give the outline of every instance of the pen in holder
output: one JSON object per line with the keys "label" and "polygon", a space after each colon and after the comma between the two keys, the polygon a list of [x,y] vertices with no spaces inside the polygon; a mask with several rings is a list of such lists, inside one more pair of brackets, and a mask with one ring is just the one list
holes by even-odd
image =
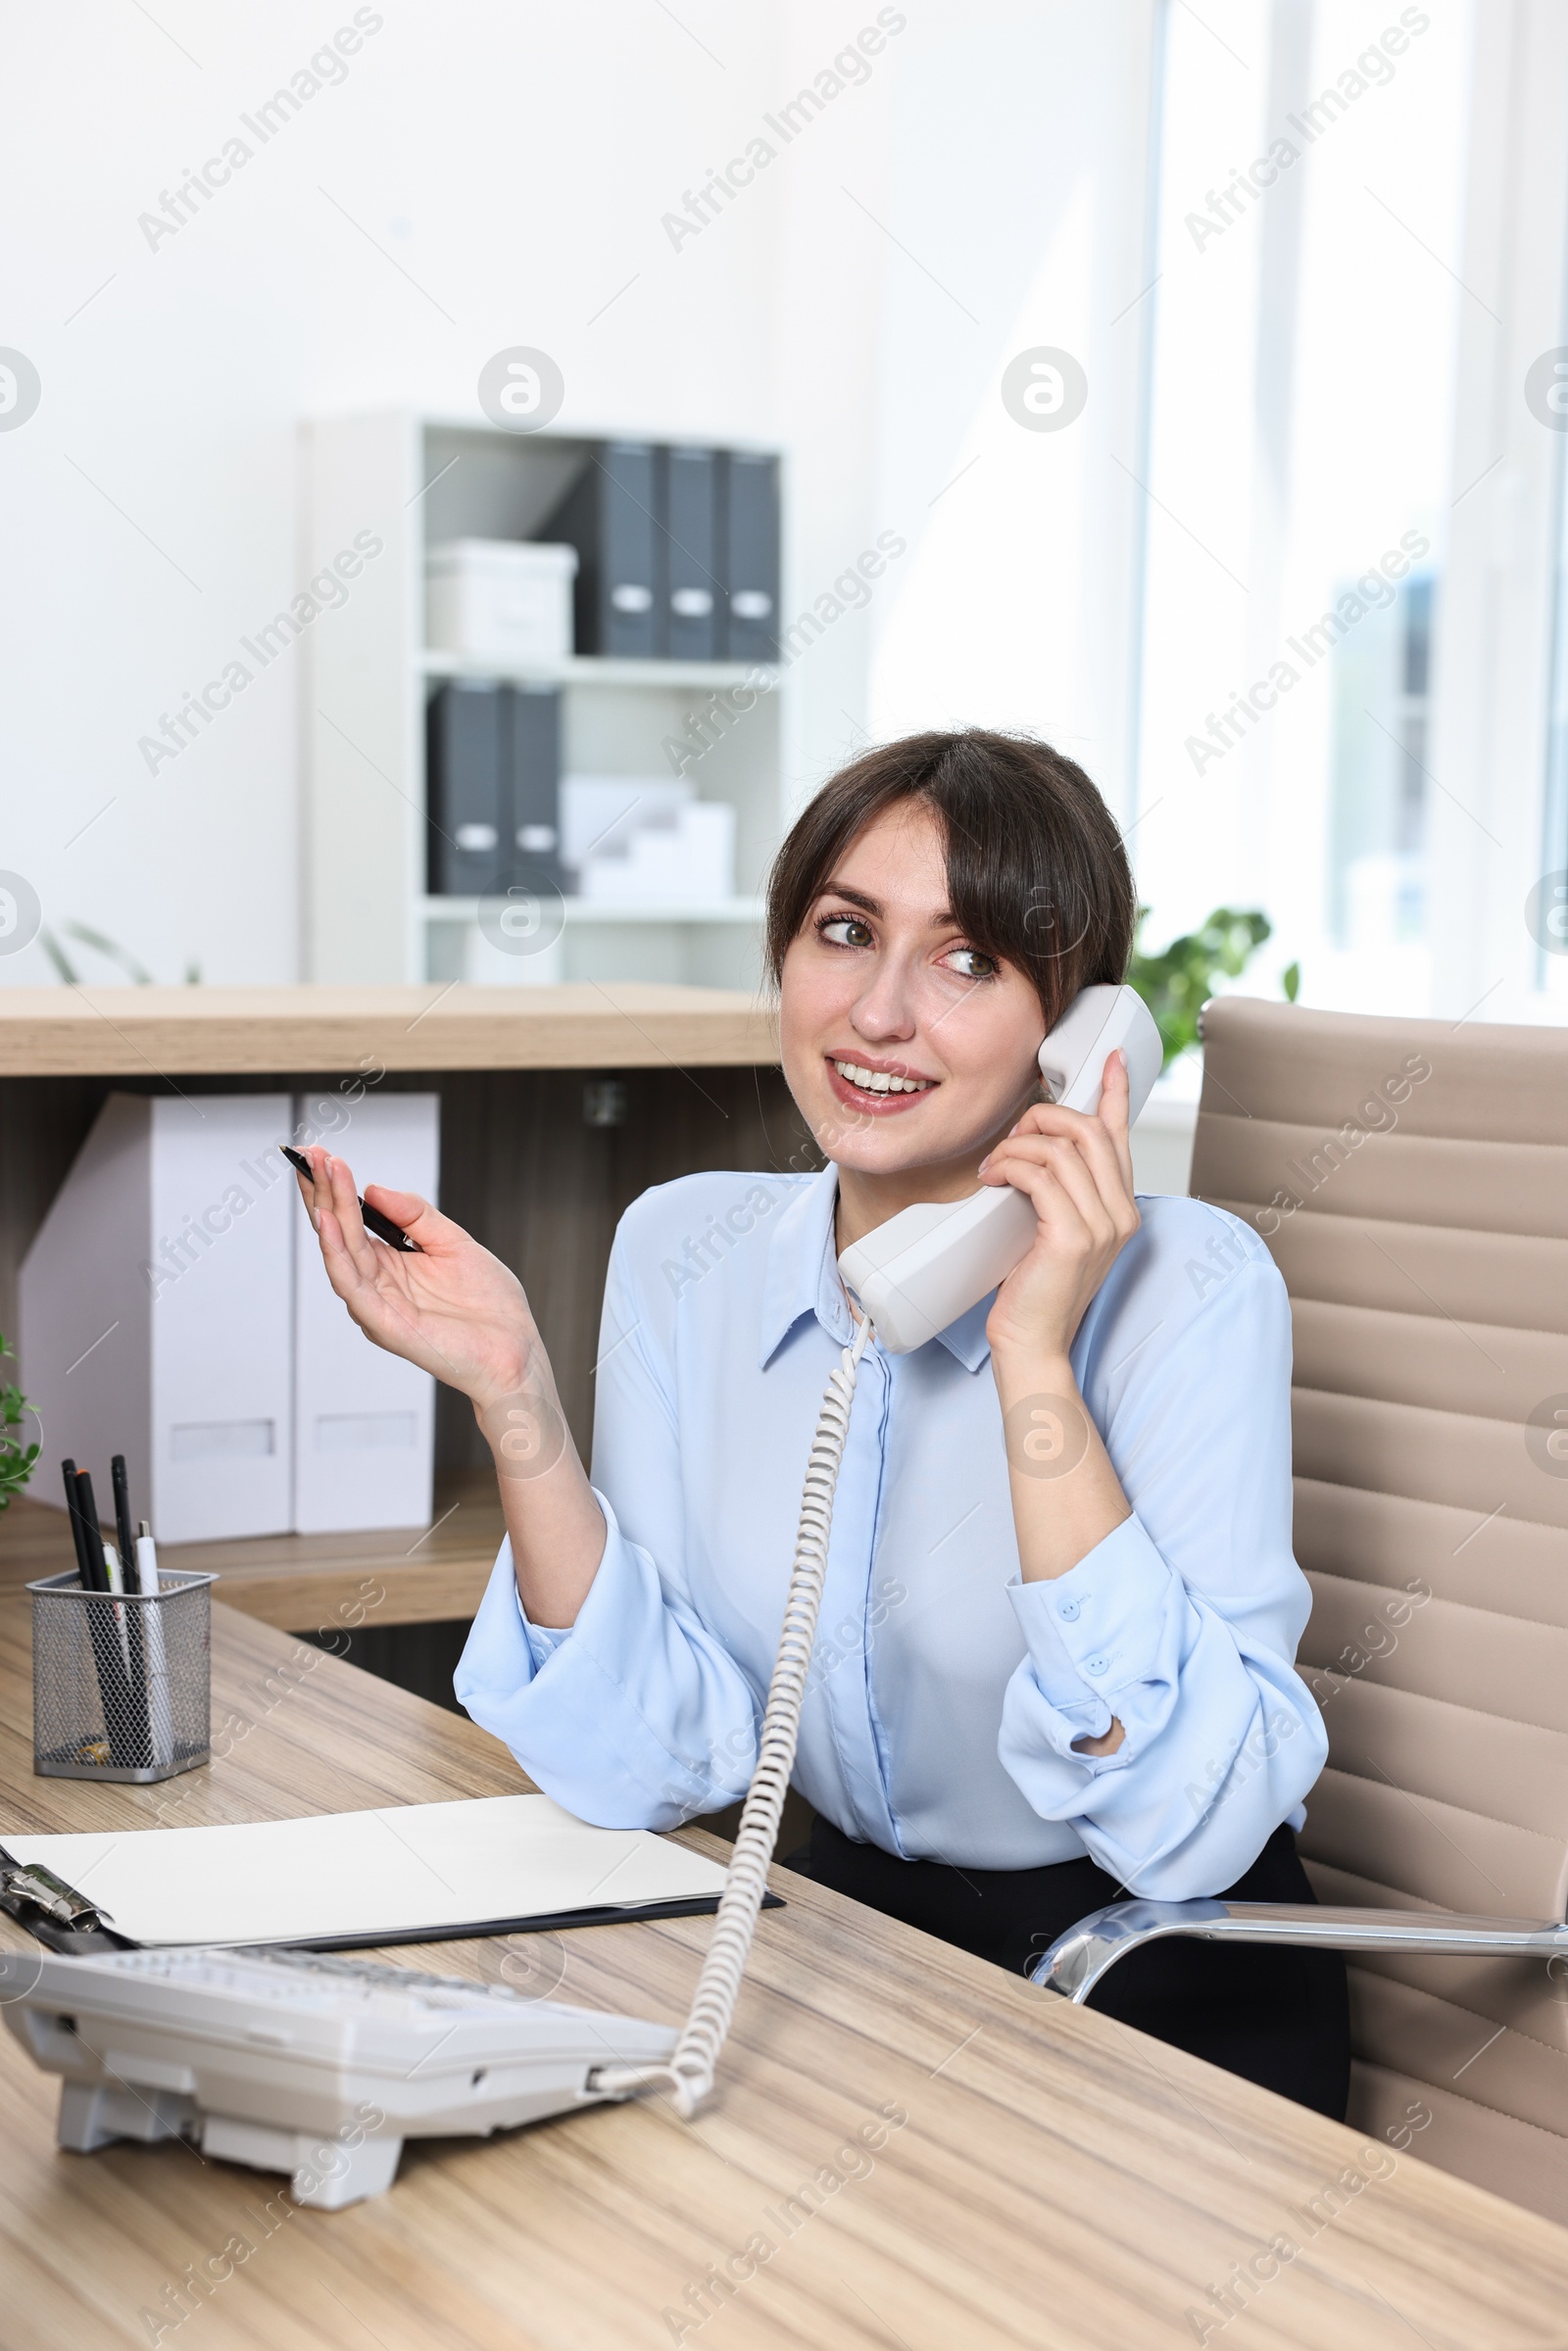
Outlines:
{"label": "pen in holder", "polygon": [[159,1781],[208,1761],[210,1753],[210,1589],[214,1575],[164,1572],[157,1592],[120,1593],[84,1590],[74,1573],[31,1582],[33,1649],[34,1771],[40,1776],[139,1783]]}

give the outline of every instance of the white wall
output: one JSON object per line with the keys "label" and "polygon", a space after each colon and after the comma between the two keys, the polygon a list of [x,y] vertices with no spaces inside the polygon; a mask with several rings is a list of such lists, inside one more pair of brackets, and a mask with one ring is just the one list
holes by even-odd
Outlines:
{"label": "white wall", "polygon": [[[18,17],[11,30],[13,185],[32,192],[4,332],[41,371],[40,409],[0,443],[7,561],[0,597],[14,682],[0,716],[0,864],[34,883],[50,925],[76,918],[109,933],[165,980],[195,959],[209,982],[273,981],[298,975],[300,668],[291,654],[255,680],[179,758],[150,774],[137,742],[301,587],[298,420],[391,403],[469,414],[482,362],[517,341],[551,351],[567,380],[561,427],[779,438],[792,454],[791,613],[811,603],[881,529],[908,539],[867,611],[837,620],[799,663],[787,780],[803,793],[870,726],[880,732],[959,717],[1045,726],[1122,794],[1132,497],[1109,453],[1135,457],[1138,313],[1112,322],[1139,291],[1150,0],[909,6],[869,72],[785,148],[761,123],[878,15],[872,0],[639,5],[383,4],[357,56],[265,145],[239,123],[354,18],[349,0],[295,0],[220,15],[189,0],[160,0],[158,22],[114,0],[86,0],[67,16]],[[1005,417],[996,388],[1005,359],[1032,342],[1065,344],[1090,369],[1090,409],[1066,433],[1028,435]],[[727,212],[674,250],[660,217],[760,131],[780,152]],[[237,131],[253,156],[191,220],[151,249],[137,219]],[[38,944],[0,961],[0,984],[47,982],[53,972]],[[988,551],[1022,516],[1005,577]]]}
{"label": "white wall", "polygon": [[[71,18],[17,19],[10,38],[13,92],[10,171],[36,193],[5,332],[40,368],[44,401],[27,426],[0,437],[7,550],[1,622],[15,668],[3,718],[4,864],[35,882],[49,922],[74,916],[106,930],[166,980],[195,956],[210,982],[287,979],[297,975],[299,663],[279,660],[179,759],[149,776],[136,742],[300,587],[297,421],[307,415],[399,402],[467,413],[480,366],[499,347],[526,340],[556,354],[569,385],[563,420],[721,433],[771,431],[770,191],[761,182],[730,233],[671,253],[659,219],[774,91],[767,12],[683,7],[686,22],[711,27],[717,65],[659,8],[389,4],[340,85],[323,89],[176,235],[149,250],[136,219],[352,18],[351,0],[293,0],[226,13],[168,0],[155,11],[172,39],[118,0],[89,0]],[[51,969],[37,945],[0,963],[8,982],[48,980]]]}

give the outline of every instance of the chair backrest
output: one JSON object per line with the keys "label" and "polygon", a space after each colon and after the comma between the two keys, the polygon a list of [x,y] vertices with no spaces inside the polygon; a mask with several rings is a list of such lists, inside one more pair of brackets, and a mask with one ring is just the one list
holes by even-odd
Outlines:
{"label": "chair backrest", "polygon": [[[1568,1898],[1568,1030],[1364,1017],[1227,997],[1204,1009],[1205,1069],[1190,1189],[1233,1212],[1268,1243],[1294,1300],[1296,1548],[1315,1596],[1298,1662],[1323,1706],[1331,1749],[1299,1844],[1321,1899],[1563,1919]],[[1374,1959],[1352,1969],[1356,2126],[1562,2221],[1568,2221],[1568,1984],[1526,1962]]]}

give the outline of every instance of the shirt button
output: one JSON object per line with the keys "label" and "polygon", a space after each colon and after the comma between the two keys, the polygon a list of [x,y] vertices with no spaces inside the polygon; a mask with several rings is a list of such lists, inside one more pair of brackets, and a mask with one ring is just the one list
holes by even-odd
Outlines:
{"label": "shirt button", "polygon": [[1070,1622],[1077,1619],[1081,1611],[1081,1602],[1075,1598],[1065,1598],[1058,1603],[1058,1614],[1062,1620]]}
{"label": "shirt button", "polygon": [[1108,1659],[1102,1655],[1097,1655],[1086,1660],[1083,1669],[1089,1676],[1098,1677],[1107,1671]]}

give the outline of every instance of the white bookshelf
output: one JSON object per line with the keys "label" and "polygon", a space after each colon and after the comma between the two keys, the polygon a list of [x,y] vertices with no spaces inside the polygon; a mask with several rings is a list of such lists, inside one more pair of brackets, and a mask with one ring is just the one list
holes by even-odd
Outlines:
{"label": "white bookshelf", "polygon": [[[763,918],[764,901],[759,897],[737,897],[719,902],[661,903],[658,907],[569,896],[563,906],[566,929],[598,925],[646,925],[652,918],[684,926],[695,924],[740,924],[759,926]],[[427,924],[477,922],[483,900],[428,897],[421,902],[420,911]]]}
{"label": "white bookshelf", "polygon": [[[513,665],[467,660],[424,645],[425,546],[460,537],[524,538],[538,533],[589,448],[585,437],[513,434],[466,421],[389,413],[317,421],[306,429],[308,578],[368,531],[384,545],[348,586],[347,602],[323,612],[305,629],[307,692],[303,961],[306,978],[326,982],[647,980],[750,988],[759,979],[762,880],[781,832],[780,676],[742,663],[574,658],[553,663]],[[753,703],[686,772],[700,798],[729,801],[737,812],[737,896],[722,903],[636,905],[566,898],[558,939],[534,956],[505,956],[484,941],[479,901],[430,897],[425,886],[425,704],[443,680],[463,676],[562,688],[564,772],[672,776],[663,739],[684,736],[710,696],[743,685],[759,688]]]}
{"label": "white bookshelf", "polygon": [[[702,693],[744,685],[757,674],[745,663],[617,659],[612,657],[575,656],[559,662],[501,663],[427,648],[416,657],[422,673],[432,678],[476,677],[531,685],[591,686],[609,689],[642,689]],[[767,691],[776,687],[778,671],[766,671]]]}

